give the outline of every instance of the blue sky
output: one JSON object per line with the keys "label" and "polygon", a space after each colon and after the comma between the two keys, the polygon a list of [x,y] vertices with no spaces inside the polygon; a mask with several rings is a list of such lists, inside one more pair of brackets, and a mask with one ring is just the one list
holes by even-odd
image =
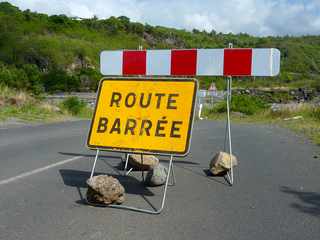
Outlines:
{"label": "blue sky", "polygon": [[29,8],[33,11],[50,14],[65,14],[69,16],[75,16],[89,18],[95,15],[101,18],[107,18],[111,16],[119,16],[124,15],[128,17],[132,20],[153,25],[160,25],[170,27],[183,28],[189,30],[196,28],[201,30],[222,32],[226,33],[231,32],[235,33],[244,32],[254,35],[260,36],[273,35],[293,35],[320,34],[320,0],[68,0],[9,0],[9,2],[24,10]]}

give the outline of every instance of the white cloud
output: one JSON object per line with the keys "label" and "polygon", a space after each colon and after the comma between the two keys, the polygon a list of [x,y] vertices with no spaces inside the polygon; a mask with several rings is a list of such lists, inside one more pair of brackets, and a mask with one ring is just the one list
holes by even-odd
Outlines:
{"label": "white cloud", "polygon": [[34,11],[52,14],[63,14],[88,18],[95,15],[101,18],[124,15],[135,21],[144,22],[154,25],[161,25],[170,27],[185,28],[189,30],[195,28],[202,30],[210,31],[213,29],[218,32],[231,32],[235,33],[244,32],[255,35],[285,35],[320,34],[320,0],[228,0],[224,1],[218,0],[112,0],[52,0],[48,1],[38,0],[8,0],[12,3],[22,9],[30,9]]}

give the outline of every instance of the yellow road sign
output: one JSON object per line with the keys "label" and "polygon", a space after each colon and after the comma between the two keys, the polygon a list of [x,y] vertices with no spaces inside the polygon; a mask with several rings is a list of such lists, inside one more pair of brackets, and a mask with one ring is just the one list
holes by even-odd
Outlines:
{"label": "yellow road sign", "polygon": [[96,105],[87,142],[88,148],[96,148],[116,151],[161,153],[179,155],[184,155],[188,152],[193,120],[194,106],[196,97],[197,83],[196,79],[172,79],[154,78],[150,79],[128,78],[105,78],[100,81]]}

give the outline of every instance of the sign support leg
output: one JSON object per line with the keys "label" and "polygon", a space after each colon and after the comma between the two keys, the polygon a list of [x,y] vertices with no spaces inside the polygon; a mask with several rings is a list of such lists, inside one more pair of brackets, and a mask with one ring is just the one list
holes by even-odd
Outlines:
{"label": "sign support leg", "polygon": [[[142,175],[142,180],[144,183],[145,180],[144,175],[144,171],[143,169],[141,173]],[[142,152],[140,156],[141,158],[141,162],[143,166],[143,155]]]}
{"label": "sign support leg", "polygon": [[126,159],[125,164],[124,171],[123,175],[127,175],[134,169],[132,168],[127,171],[128,162],[130,154],[128,153],[126,153]]}
{"label": "sign support leg", "polygon": [[[128,153],[126,153],[126,160],[124,170],[124,174],[122,175],[126,175],[126,176],[130,174],[130,173],[133,169],[134,168],[130,168],[127,172],[127,169],[129,157],[130,154]],[[170,173],[172,177],[172,183],[169,184],[169,186],[174,186],[176,182],[176,180],[174,172],[173,163],[172,164],[171,171],[168,171],[169,175]],[[143,182],[144,180],[144,173],[142,176]],[[144,155],[141,155],[141,159],[143,156]]]}
{"label": "sign support leg", "polygon": [[170,183],[170,186],[175,186],[176,182],[176,180],[174,172],[173,163],[170,165],[172,165],[171,168],[171,172],[169,168],[168,175],[171,173],[172,179],[172,183]]}
{"label": "sign support leg", "polygon": [[90,180],[93,176],[96,164],[99,154],[99,149],[97,149],[95,158],[92,169],[90,176]]}

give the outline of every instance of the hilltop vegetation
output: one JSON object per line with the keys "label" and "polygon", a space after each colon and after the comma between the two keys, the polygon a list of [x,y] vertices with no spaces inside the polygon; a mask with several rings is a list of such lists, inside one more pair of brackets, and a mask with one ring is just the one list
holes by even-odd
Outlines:
{"label": "hilltop vegetation", "polygon": [[[22,11],[7,2],[1,2],[0,7],[0,84],[13,88],[25,90],[37,95],[43,92],[95,90],[101,76],[99,72],[99,52],[108,49],[137,49],[140,44],[144,48],[225,48],[230,41],[237,47],[274,47],[279,48],[282,54],[281,62],[282,66],[281,76],[266,80],[258,77],[255,81],[249,80],[237,79],[234,85],[243,86],[275,86],[284,85],[319,88],[320,62],[320,36],[284,37],[254,37],[244,33],[236,34],[226,34],[218,33],[213,30],[209,32],[195,30],[191,31],[181,30],[132,22],[126,16],[112,17],[105,19],[80,19],[70,18],[64,15],[54,15],[50,16],[29,11]],[[223,87],[223,78],[200,78],[201,87],[206,87],[214,80],[219,88]]]}

